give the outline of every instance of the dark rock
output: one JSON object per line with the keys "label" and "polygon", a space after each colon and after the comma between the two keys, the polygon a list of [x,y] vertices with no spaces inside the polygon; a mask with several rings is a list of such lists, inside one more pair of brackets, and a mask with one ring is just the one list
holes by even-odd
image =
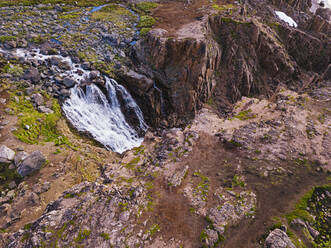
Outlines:
{"label": "dark rock", "polygon": [[154,82],[149,78],[143,75],[131,70],[127,71],[123,71],[119,72],[119,77],[123,80],[123,84],[124,84],[133,91],[137,94],[141,96],[147,92],[151,87],[153,87]]}
{"label": "dark rock", "polygon": [[89,62],[85,62],[81,65],[84,70],[90,70],[91,68],[91,66]]}
{"label": "dark rock", "polygon": [[66,88],[70,88],[74,87],[77,82],[73,79],[69,78],[64,78],[61,82]]}
{"label": "dark rock", "polygon": [[318,8],[315,13],[315,14],[320,16],[326,20],[327,21],[331,21],[331,9],[327,8]]}
{"label": "dark rock", "polygon": [[32,153],[21,162],[18,166],[18,173],[23,177],[27,176],[34,172],[35,171],[40,169],[42,165],[46,162],[46,160],[43,154],[39,151],[36,151]]}
{"label": "dark rock", "polygon": [[40,75],[39,72],[37,68],[32,67],[32,68],[29,69],[25,71],[23,78],[26,80],[28,80],[35,84],[39,82],[41,78],[40,79]]}
{"label": "dark rock", "polygon": [[24,151],[19,151],[15,154],[14,161],[15,166],[18,166],[20,162],[24,160],[28,155],[29,154]]}

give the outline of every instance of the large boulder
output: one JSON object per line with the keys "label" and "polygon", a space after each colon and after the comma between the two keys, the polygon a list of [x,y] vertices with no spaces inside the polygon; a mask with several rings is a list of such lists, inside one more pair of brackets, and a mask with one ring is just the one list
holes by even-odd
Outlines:
{"label": "large boulder", "polygon": [[31,82],[36,84],[37,83],[41,80],[40,74],[38,70],[39,69],[37,69],[33,67],[31,67],[31,68],[25,71],[23,78],[26,80],[32,81]]}
{"label": "large boulder", "polygon": [[1,145],[0,148],[0,163],[4,163],[7,164],[12,163],[10,162],[14,159],[15,153],[15,152],[6,146],[5,145]]}
{"label": "large boulder", "polygon": [[289,238],[287,234],[283,231],[279,229],[275,229],[270,233],[265,241],[264,248],[296,248]]}
{"label": "large boulder", "polygon": [[18,169],[17,170],[19,175],[23,177],[27,176],[31,174],[35,171],[40,169],[42,165],[46,162],[46,160],[43,154],[39,151],[36,151],[32,153],[27,157],[18,165]]}

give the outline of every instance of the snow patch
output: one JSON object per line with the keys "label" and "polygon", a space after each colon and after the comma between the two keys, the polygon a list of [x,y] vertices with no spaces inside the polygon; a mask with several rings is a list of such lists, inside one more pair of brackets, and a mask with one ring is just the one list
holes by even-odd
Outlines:
{"label": "snow patch", "polygon": [[292,27],[296,27],[295,28],[298,26],[296,22],[290,17],[283,12],[279,11],[275,11],[276,14],[278,18],[287,23]]}

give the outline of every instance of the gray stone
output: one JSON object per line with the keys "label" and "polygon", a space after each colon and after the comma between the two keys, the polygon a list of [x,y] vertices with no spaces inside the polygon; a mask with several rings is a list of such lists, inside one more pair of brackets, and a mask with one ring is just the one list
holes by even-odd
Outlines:
{"label": "gray stone", "polygon": [[11,181],[13,182],[9,183],[8,187],[11,189],[13,189],[17,187],[16,183],[14,182],[16,181]]}
{"label": "gray stone", "polygon": [[15,153],[14,151],[4,145],[1,145],[0,148],[0,163],[4,163],[7,164],[12,163],[10,162],[14,159]]}
{"label": "gray stone", "polygon": [[285,232],[279,229],[275,229],[270,233],[265,241],[264,248],[296,248],[289,238]]}
{"label": "gray stone", "polygon": [[71,94],[69,90],[65,89],[62,89],[60,92],[60,94],[64,97],[70,97]]}
{"label": "gray stone", "polygon": [[27,176],[34,172],[35,171],[40,169],[42,165],[46,162],[46,160],[43,154],[39,151],[35,151],[23,160],[18,166],[18,173],[23,177]]}
{"label": "gray stone", "polygon": [[67,88],[71,88],[74,87],[77,82],[74,80],[70,78],[66,78],[64,79],[63,79],[61,83]]}
{"label": "gray stone", "polygon": [[28,80],[32,82],[33,83],[37,83],[41,80],[40,75],[38,69],[37,69],[33,67],[25,71],[23,78],[26,80]]}
{"label": "gray stone", "polygon": [[25,159],[28,155],[29,154],[23,151],[18,151],[20,152],[17,152],[14,158],[14,163],[17,167],[19,163]]}
{"label": "gray stone", "polygon": [[32,98],[34,102],[37,106],[42,105],[44,103],[44,99],[42,95],[39,93],[35,93],[37,94],[33,94],[32,97]]}
{"label": "gray stone", "polygon": [[47,114],[54,113],[54,111],[44,106],[39,106],[38,109],[39,112],[46,113]]}

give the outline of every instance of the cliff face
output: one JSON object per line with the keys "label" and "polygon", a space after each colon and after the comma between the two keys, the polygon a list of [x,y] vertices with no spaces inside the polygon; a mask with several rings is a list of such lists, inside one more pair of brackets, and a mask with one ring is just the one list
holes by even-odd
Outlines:
{"label": "cliff face", "polygon": [[193,117],[196,110],[200,108],[203,102],[207,101],[216,83],[215,78],[215,72],[219,67],[221,54],[220,49],[213,40],[188,38],[180,39],[166,37],[166,30],[152,30],[145,39],[138,42],[133,52],[133,56],[137,64],[154,82],[154,86],[148,91],[142,94],[143,99],[141,102],[143,111],[148,113],[149,120],[152,124],[156,125],[160,123],[161,119],[165,119],[170,126],[178,126],[184,124]]}
{"label": "cliff face", "polygon": [[[275,17],[274,11],[270,6],[259,12],[260,16],[251,17],[252,8],[249,4],[241,8],[236,8],[230,17],[222,13],[216,12],[191,25],[189,36],[186,28],[179,30],[174,38],[163,29],[152,30],[146,37],[135,45],[132,54],[132,58],[135,70],[149,82],[137,85],[129,83],[130,77],[127,72],[121,76],[142,107],[148,122],[153,126],[157,126],[161,123],[166,126],[181,126],[193,118],[196,112],[207,100],[215,104],[220,113],[228,112],[232,104],[243,96],[249,96],[262,94],[266,96],[272,95],[278,86],[285,85],[297,90],[313,85],[318,81],[319,75],[323,74],[330,62],[331,53],[330,40],[327,35],[317,32],[327,28],[324,23],[330,24],[325,19],[317,24],[313,21],[321,16],[306,15],[306,22],[301,16],[298,20],[304,28],[292,28]],[[292,11],[298,14],[298,10],[308,10],[311,1],[294,1],[289,3]],[[276,1],[277,6],[286,3]],[[264,7],[260,4],[257,9]]]}

